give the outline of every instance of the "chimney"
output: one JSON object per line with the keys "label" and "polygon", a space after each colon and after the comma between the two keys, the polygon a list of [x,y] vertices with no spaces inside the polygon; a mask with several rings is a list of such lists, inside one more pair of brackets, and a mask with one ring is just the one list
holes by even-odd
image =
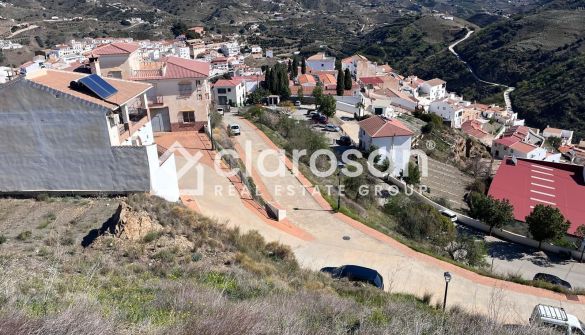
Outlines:
{"label": "chimney", "polygon": [[93,55],[92,54],[89,58],[90,67],[92,75],[93,74],[97,74],[95,75],[101,76],[101,70],[98,57]]}

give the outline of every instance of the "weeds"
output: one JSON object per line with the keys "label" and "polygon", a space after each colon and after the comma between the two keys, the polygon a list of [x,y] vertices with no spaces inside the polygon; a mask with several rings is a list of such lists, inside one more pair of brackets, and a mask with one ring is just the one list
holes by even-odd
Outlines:
{"label": "weeds", "polygon": [[20,241],[25,241],[29,240],[32,236],[32,232],[28,230],[24,231],[23,231],[17,235],[16,239]]}

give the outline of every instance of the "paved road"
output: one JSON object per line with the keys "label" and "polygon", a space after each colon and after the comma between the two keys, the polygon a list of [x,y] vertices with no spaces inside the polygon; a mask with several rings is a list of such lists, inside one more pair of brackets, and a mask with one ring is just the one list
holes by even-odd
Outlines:
{"label": "paved road", "polygon": [[[354,221],[326,210],[316,197],[312,197],[300,180],[287,170],[286,174],[273,177],[259,176],[267,191],[284,208],[291,223],[312,235],[314,240],[300,243],[292,247],[302,266],[317,270],[324,266],[334,266],[353,263],[375,268],[384,276],[387,290],[395,292],[405,292],[421,296],[427,292],[432,294],[434,303],[441,301],[444,288],[443,271],[451,271],[454,277],[450,285],[449,296],[449,303],[459,305],[469,310],[497,317],[500,321],[525,323],[534,305],[540,303],[544,303],[563,306],[570,312],[585,320],[585,305],[570,300],[564,295],[480,276],[476,274],[413,251],[380,233],[373,231]],[[239,123],[243,134],[236,139],[243,149],[247,145],[251,146],[252,162],[256,162],[263,151],[275,147],[254,126],[236,116],[228,114],[224,116],[226,123]],[[274,156],[268,156],[264,164],[271,169],[276,167],[282,158]],[[295,192],[281,192],[289,188]],[[494,310],[498,315],[494,316]]]}
{"label": "paved road", "polygon": [[509,112],[513,112],[512,110],[512,106],[510,98],[510,93],[515,90],[515,88],[503,84],[492,82],[487,81],[479,78],[468,63],[460,57],[460,55],[454,50],[455,46],[469,38],[475,31],[466,28],[468,31],[466,35],[462,38],[449,45],[448,49],[452,53],[466,66],[475,79],[483,83],[491,85],[496,86],[506,87],[506,89],[503,94],[504,94],[504,98],[506,106],[506,110]]}

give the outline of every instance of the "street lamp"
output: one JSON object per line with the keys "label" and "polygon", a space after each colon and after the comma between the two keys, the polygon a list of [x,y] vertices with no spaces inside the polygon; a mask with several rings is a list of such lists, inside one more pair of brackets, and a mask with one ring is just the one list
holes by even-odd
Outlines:
{"label": "street lamp", "polygon": [[337,207],[337,211],[338,213],[340,209],[341,193],[341,171],[344,166],[345,165],[341,162],[338,162],[337,166],[338,170],[337,177],[338,175],[338,192]]}
{"label": "street lamp", "polygon": [[449,283],[452,277],[450,273],[448,272],[444,272],[444,276],[445,282],[446,283],[444,296],[443,307],[443,312],[445,311],[446,305],[447,296],[448,288]]}

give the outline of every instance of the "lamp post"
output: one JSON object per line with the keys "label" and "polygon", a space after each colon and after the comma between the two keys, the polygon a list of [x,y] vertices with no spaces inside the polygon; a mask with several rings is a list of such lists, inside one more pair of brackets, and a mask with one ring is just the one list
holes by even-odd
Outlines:
{"label": "lamp post", "polygon": [[338,192],[337,207],[337,211],[338,213],[340,209],[341,193],[341,171],[344,166],[345,165],[341,162],[338,162],[337,166],[338,170],[337,177],[338,175]]}
{"label": "lamp post", "polygon": [[444,296],[443,307],[443,312],[445,311],[447,298],[448,286],[450,281],[452,277],[450,273],[448,272],[444,272],[444,276],[445,282],[446,283]]}

